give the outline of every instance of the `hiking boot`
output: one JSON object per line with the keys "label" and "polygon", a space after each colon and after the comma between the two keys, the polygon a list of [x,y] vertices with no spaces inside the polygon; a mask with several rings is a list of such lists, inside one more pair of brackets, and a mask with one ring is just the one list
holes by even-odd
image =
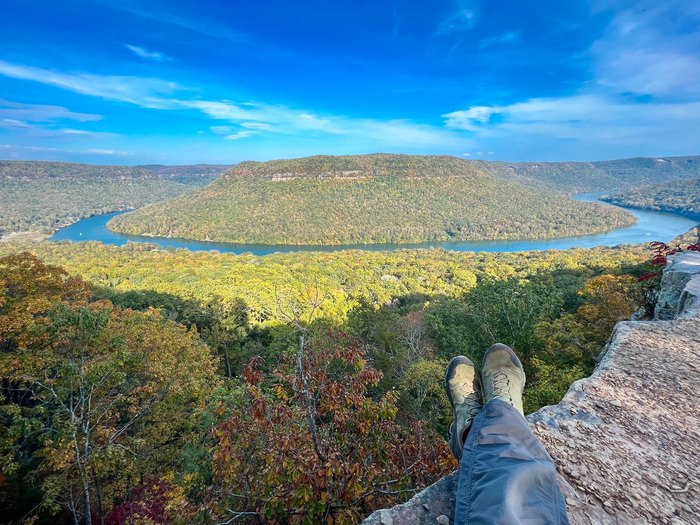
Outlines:
{"label": "hiking boot", "polygon": [[484,404],[493,399],[500,399],[510,404],[523,415],[522,394],[526,380],[525,372],[520,361],[511,348],[502,344],[495,344],[488,349],[484,356],[482,367],[482,378],[484,393]]}
{"label": "hiking boot", "polygon": [[482,409],[482,399],[480,379],[473,363],[467,358],[463,356],[457,356],[452,359],[446,370],[444,385],[447,396],[454,410],[455,420],[450,429],[450,447],[457,460],[461,458],[464,443],[474,417]]}

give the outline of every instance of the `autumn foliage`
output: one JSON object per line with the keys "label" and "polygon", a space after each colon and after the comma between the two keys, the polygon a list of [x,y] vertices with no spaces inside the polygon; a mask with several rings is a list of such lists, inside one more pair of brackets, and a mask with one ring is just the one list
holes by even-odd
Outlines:
{"label": "autumn foliage", "polygon": [[213,432],[219,443],[215,454],[216,474],[232,512],[249,512],[262,518],[268,523],[353,523],[370,510],[393,504],[413,494],[416,488],[428,484],[455,468],[455,463],[444,442],[419,421],[413,421],[409,427],[397,424],[397,394],[392,391],[375,398],[368,396],[368,390],[379,382],[382,374],[369,366],[363,350],[356,340],[340,332],[324,330],[311,336],[300,350],[301,361],[290,357],[282,361],[270,375],[261,374],[256,359],[250,362],[244,373],[245,379],[240,401],[245,410],[235,411]]}
{"label": "autumn foliage", "polygon": [[[196,333],[163,318],[157,310],[142,312],[116,308],[108,301],[92,301],[89,283],[69,278],[62,269],[46,265],[31,255],[22,254],[0,259],[0,376],[2,380],[0,415],[3,431],[0,440],[0,467],[16,484],[25,483],[41,492],[41,499],[24,518],[63,520],[68,512],[74,522],[101,522],[114,503],[126,498],[144,475],[171,475],[178,469],[178,453],[196,428],[207,390],[217,383],[210,352]],[[14,512],[12,501],[3,504],[8,513]]]}
{"label": "autumn foliage", "polygon": [[443,439],[453,414],[441,387],[448,358],[461,353],[478,362],[485,348],[499,340],[514,345],[529,375],[524,397],[528,412],[559,400],[572,381],[589,374],[615,323],[638,309],[640,263],[647,254],[640,248],[581,250],[519,254],[463,254],[438,251],[301,253],[261,257],[159,250],[140,245],[120,248],[94,244],[39,243],[29,249],[91,282],[76,277],[25,252],[0,257],[0,519],[13,523],[216,524],[358,523],[372,511],[403,501],[456,467]]}

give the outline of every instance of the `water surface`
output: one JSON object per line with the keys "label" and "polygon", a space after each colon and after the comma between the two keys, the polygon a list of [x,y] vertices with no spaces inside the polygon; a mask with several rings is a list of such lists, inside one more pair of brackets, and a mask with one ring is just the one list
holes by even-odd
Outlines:
{"label": "water surface", "polygon": [[[108,221],[113,217],[127,212],[116,212],[88,217],[60,230],[50,238],[54,241],[71,241],[75,242],[96,241],[119,246],[132,242],[150,243],[166,248],[183,248],[195,251],[217,251],[226,253],[264,255],[281,252],[306,251],[319,251],[326,252],[356,249],[371,251],[389,251],[401,249],[432,248],[441,248],[454,251],[516,252],[523,251],[578,248],[644,243],[655,241],[667,242],[696,225],[698,221],[675,214],[624,208],[637,218],[637,223],[631,226],[617,229],[604,233],[559,239],[455,242],[431,242],[411,244],[381,244],[317,246],[237,244],[199,241],[122,234],[111,231],[106,227]],[[577,200],[588,202],[597,202],[601,193],[588,193],[575,196]]]}

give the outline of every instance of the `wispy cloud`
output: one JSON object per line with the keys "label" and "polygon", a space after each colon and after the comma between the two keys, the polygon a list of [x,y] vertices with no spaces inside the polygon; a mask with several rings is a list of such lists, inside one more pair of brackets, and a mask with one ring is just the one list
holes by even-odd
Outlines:
{"label": "wispy cloud", "polygon": [[651,0],[641,0],[628,8],[620,9],[606,1],[600,1],[595,4],[599,10],[613,12],[613,19],[603,35],[592,47],[597,84],[618,91],[654,96],[694,97],[700,94],[700,3],[684,0],[666,0],[662,2]]}
{"label": "wispy cloud", "polygon": [[521,40],[521,33],[517,31],[510,31],[490,37],[484,39],[479,42],[478,46],[480,49],[484,49],[500,45],[516,43]]}
{"label": "wispy cloud", "polygon": [[28,123],[14,119],[10,119],[4,118],[6,119],[0,119],[0,127],[8,128],[13,129],[18,128],[22,129],[32,127]]}
{"label": "wispy cloud", "polygon": [[166,97],[184,89],[176,83],[154,78],[147,78],[123,76],[108,76],[85,73],[66,73],[58,71],[12,63],[0,60],[0,74],[12,78],[34,81],[64,89],[81,94],[136,104],[143,107],[167,109],[171,104]]}
{"label": "wispy cloud", "polygon": [[30,152],[66,154],[82,154],[108,156],[126,157],[133,156],[131,152],[117,150],[93,148],[87,149],[69,149],[54,147],[33,146],[27,145],[0,144],[0,151],[3,151],[14,157],[18,156],[23,151]]}
{"label": "wispy cloud", "polygon": [[[542,134],[557,138],[581,138],[619,140],[623,141],[650,131],[654,133],[684,123],[698,122],[700,115],[700,102],[686,103],[650,103],[640,104],[598,95],[579,95],[567,97],[537,99],[501,106],[479,106],[444,115],[446,127],[476,132],[480,137],[503,136],[511,134]],[[497,117],[493,123],[489,121]]]}
{"label": "wispy cloud", "polygon": [[110,138],[118,136],[112,133],[92,131],[63,126],[64,121],[72,121],[85,122],[101,120],[103,116],[91,114],[73,112],[64,107],[43,105],[25,104],[4,100],[0,100],[0,128],[11,130],[16,133],[31,137],[41,138],[77,136],[95,138]]}
{"label": "wispy cloud", "polygon": [[658,154],[685,154],[697,152],[696,130],[700,117],[700,102],[664,102],[632,103],[627,99],[610,95],[575,95],[575,96],[528,100],[503,106],[475,107],[445,115],[445,124],[451,128],[468,131],[476,144],[483,148],[495,149],[501,157],[540,160],[553,159],[591,159],[594,155],[598,158]]}
{"label": "wispy cloud", "polygon": [[14,119],[31,122],[47,122],[59,120],[72,120],[80,122],[84,122],[97,121],[103,118],[101,115],[73,112],[64,107],[47,105],[27,104],[19,103],[0,99],[0,118]]}
{"label": "wispy cloud", "polygon": [[456,4],[450,14],[440,22],[435,32],[435,36],[444,36],[472,29],[476,23],[478,18],[478,10],[475,0],[457,0]]}
{"label": "wispy cloud", "polygon": [[[502,147],[531,147],[541,150],[553,147],[552,143],[557,141],[583,149],[598,150],[602,148],[620,146],[619,151],[653,152],[662,143],[673,151],[697,151],[696,129],[700,120],[700,33],[696,28],[700,21],[700,8],[697,3],[672,0],[660,3],[644,0],[627,9],[620,9],[619,2],[612,0],[598,0],[593,7],[599,11],[609,11],[613,16],[602,36],[590,49],[593,77],[576,93],[559,97],[529,98],[510,104],[477,105],[443,115],[445,128],[469,132],[476,142],[483,145],[496,143]],[[689,28],[694,23],[695,30],[679,30],[679,24]]]}
{"label": "wispy cloud", "polygon": [[84,153],[97,155],[116,156],[130,156],[133,154],[126,151],[122,151],[110,149],[95,148],[91,148],[83,151]]}
{"label": "wispy cloud", "polygon": [[146,48],[130,44],[125,44],[125,47],[137,56],[143,59],[152,61],[161,62],[167,62],[176,60],[172,57],[167,55],[161,51],[151,50],[146,49]]}
{"label": "wispy cloud", "polygon": [[209,129],[215,134],[224,136],[232,133],[234,128],[231,126],[227,126],[221,125],[223,126],[211,126]]}
{"label": "wispy cloud", "polygon": [[57,127],[52,124],[44,125],[37,125],[33,123],[18,120],[14,119],[0,118],[0,129],[12,130],[14,133],[36,138],[79,137],[84,138],[88,137],[98,139],[113,138],[119,135],[107,132],[100,132],[68,128]]}
{"label": "wispy cloud", "polygon": [[443,115],[446,127],[456,129],[471,131],[479,130],[481,125],[488,123],[491,116],[499,112],[499,108],[486,106],[474,106],[464,110],[460,110]]}
{"label": "wispy cloud", "polygon": [[141,107],[164,110],[196,110],[214,120],[225,121],[245,130],[231,133],[212,131],[233,140],[264,133],[304,136],[329,135],[361,138],[365,140],[376,141],[377,146],[456,147],[465,147],[465,139],[441,127],[416,123],[404,119],[381,120],[349,117],[338,115],[320,115],[313,112],[281,105],[258,102],[236,102],[228,100],[205,100],[187,97],[196,91],[163,79],[120,76],[108,76],[85,73],[69,73],[0,61],[0,75],[38,82],[86,95],[133,104]]}
{"label": "wispy cloud", "polygon": [[[225,22],[197,17],[192,13],[180,14],[173,11],[176,6],[174,2],[161,6],[157,9],[150,11],[145,7],[143,2],[128,0],[121,0],[117,2],[110,0],[92,0],[106,7],[128,13],[145,19],[178,27],[198,34],[239,43],[244,40],[243,36],[229,27]],[[202,13],[207,14],[210,10],[203,9]]]}
{"label": "wispy cloud", "polygon": [[237,140],[252,136],[252,135],[256,134],[256,132],[250,131],[238,131],[240,132],[233,133],[226,136],[225,135],[226,140]]}

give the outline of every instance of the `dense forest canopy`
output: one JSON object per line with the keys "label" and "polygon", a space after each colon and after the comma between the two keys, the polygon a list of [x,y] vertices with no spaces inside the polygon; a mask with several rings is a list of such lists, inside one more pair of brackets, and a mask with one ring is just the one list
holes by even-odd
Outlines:
{"label": "dense forest canopy", "polygon": [[[572,381],[589,374],[615,323],[639,308],[648,294],[636,277],[645,271],[648,252],[639,247],[501,254],[452,253],[440,250],[385,252],[286,253],[262,257],[162,249],[137,243],[118,248],[98,243],[54,243],[0,244],[0,373],[2,377],[0,502],[12,520],[28,515],[41,523],[84,521],[114,523],[149,522],[210,523],[257,515],[272,523],[300,519],[311,524],[331,515],[333,523],[356,523],[373,510],[402,500],[456,467],[444,441],[450,421],[450,407],[440,386],[446,362],[454,354],[464,354],[479,362],[485,348],[497,340],[511,344],[522,358],[529,378],[524,398],[527,412],[558,401]],[[93,409],[72,408],[68,401],[91,391]],[[310,432],[307,399],[314,398],[315,430]]]}
{"label": "dense forest canopy", "polygon": [[0,236],[15,232],[36,232],[47,234],[87,216],[138,207],[177,196],[209,183],[214,179],[213,170],[221,172],[222,167],[200,166],[174,167],[168,170],[155,167],[106,166],[51,162],[17,161],[0,161]]}
{"label": "dense forest canopy", "polygon": [[25,180],[36,180],[57,179],[70,180],[93,179],[107,180],[112,179],[127,179],[147,177],[152,174],[149,170],[139,167],[112,165],[94,165],[73,163],[34,161],[0,161],[0,179]]}
{"label": "dense forest canopy", "polygon": [[101,165],[59,162],[34,161],[0,161],[0,179],[40,180],[47,179],[79,180],[84,179],[116,179],[139,178],[151,176],[175,179],[181,183],[183,179],[198,181],[203,185],[210,182],[228,170],[231,165],[216,165],[200,164],[180,166],[148,165],[139,166]]}
{"label": "dense forest canopy", "polygon": [[681,214],[700,219],[700,178],[629,189],[623,192],[611,195],[603,196],[602,199],[613,204],[626,206]]}
{"label": "dense forest canopy", "polygon": [[[458,159],[454,157],[375,154],[350,156],[319,156],[297,159],[263,162],[244,162],[234,167],[227,175],[232,176],[251,174],[275,177],[324,177],[351,177],[361,174],[376,176],[398,175],[405,176],[461,176],[471,174],[487,173],[510,180],[516,180],[529,186],[552,187],[568,192],[599,191],[677,180],[684,180],[700,177],[700,156],[649,158],[636,158],[589,162],[509,162]],[[425,159],[429,166],[422,165],[419,159]]]}
{"label": "dense forest canopy", "polygon": [[527,239],[564,237],[603,231],[631,224],[635,219],[621,210],[590,203],[575,202],[561,194],[542,189],[531,189],[519,183],[493,176],[473,163],[446,156],[366,155],[362,156],[324,156],[262,163],[248,162],[237,165],[211,185],[194,193],[114,218],[109,224],[110,229],[126,233],[239,243],[280,244],[340,244],[401,243],[454,240]]}

